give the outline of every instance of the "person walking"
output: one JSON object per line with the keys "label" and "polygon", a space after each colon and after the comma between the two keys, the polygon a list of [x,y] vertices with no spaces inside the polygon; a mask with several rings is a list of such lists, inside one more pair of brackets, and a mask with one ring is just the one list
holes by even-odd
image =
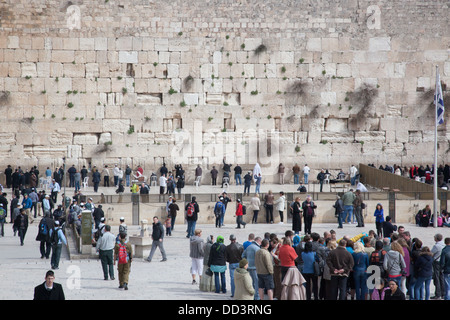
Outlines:
{"label": "person walking", "polygon": [[168,209],[169,210],[168,215],[171,219],[171,231],[173,231],[177,215],[178,210],[179,212],[179,207],[177,203],[175,198],[173,198],[172,201],[173,202],[169,204]]}
{"label": "person walking", "polygon": [[114,252],[114,266],[117,260],[118,266],[118,270],[119,288],[123,288],[124,290],[128,290],[129,274],[131,269],[131,265],[133,257],[133,252],[131,244],[126,240],[126,234],[119,234],[120,241],[115,243]]}
{"label": "person walking", "polygon": [[[215,293],[226,293],[226,283],[225,272],[227,268],[226,263],[226,247],[224,244],[224,240],[223,236],[218,236],[215,243],[211,246],[208,265],[214,274],[215,289]],[[220,276],[220,281],[218,280]]]}
{"label": "person walking", "polygon": [[65,297],[62,285],[54,282],[55,276],[53,271],[49,270],[46,273],[44,282],[34,288],[34,295],[33,300],[65,300]]}
{"label": "person walking", "polygon": [[99,238],[96,246],[96,250],[99,254],[99,257],[101,262],[104,278],[104,280],[108,280],[108,274],[110,279],[114,281],[114,269],[113,252],[116,242],[116,237],[111,232],[111,225],[104,225],[104,232]]}
{"label": "person walking", "polygon": [[200,276],[199,277],[199,282],[201,282],[203,271],[204,248],[205,244],[203,239],[201,238],[202,230],[196,229],[193,236],[190,239],[190,250],[191,266],[192,284],[197,284],[196,275]]}
{"label": "person walking", "polygon": [[61,227],[60,226],[59,221],[55,221],[54,224],[54,228],[50,229],[50,239],[52,247],[51,264],[51,268],[56,270],[59,269],[60,255],[61,257],[62,248],[62,244],[67,245],[67,240]]}
{"label": "person walking", "polygon": [[199,207],[197,202],[196,201],[196,197],[194,196],[189,203],[185,206],[186,218],[188,226],[187,227],[187,234],[186,238],[190,238],[194,234],[197,218],[198,220]]}
{"label": "person walking", "polygon": [[228,262],[229,273],[230,277],[231,293],[231,297],[234,297],[235,293],[235,271],[239,266],[244,249],[242,245],[238,243],[235,235],[231,234],[229,238],[230,244],[226,248],[226,262]]}
{"label": "person walking", "polygon": [[245,258],[240,260],[239,267],[235,269],[234,276],[235,289],[234,300],[253,300],[254,298],[255,291],[252,284],[252,279],[248,271],[248,262]]}
{"label": "person walking", "polygon": [[41,220],[38,227],[38,234],[35,240],[40,242],[40,247],[41,259],[45,259],[43,258],[49,259],[51,251],[50,232],[50,230],[54,228],[54,221],[51,217],[50,219],[50,214],[47,212]]}
{"label": "person walking", "polygon": [[154,216],[153,219],[152,240],[153,240],[152,245],[151,251],[147,259],[148,262],[151,262],[155,251],[158,246],[162,255],[162,259],[161,262],[163,262],[167,261],[166,253],[163,245],[164,233],[164,228],[157,216]]}
{"label": "person walking", "polygon": [[28,220],[29,216],[26,214],[26,210],[22,207],[20,210],[20,215],[18,215],[14,221],[13,228],[18,231],[18,233],[20,240],[21,246],[23,246],[25,237],[28,227]]}
{"label": "person walking", "polygon": [[286,198],[283,191],[280,192],[280,197],[274,202],[274,206],[275,205],[280,217],[280,221],[279,224],[283,224],[284,218],[284,212],[285,208]]}
{"label": "person walking", "polygon": [[237,227],[235,228],[240,229],[242,224],[245,229],[246,224],[247,223],[243,221],[244,210],[244,206],[242,204],[240,199],[237,199],[236,212],[235,212]]}
{"label": "person walking", "polygon": [[258,279],[258,285],[259,295],[262,300],[264,297],[264,292],[266,289],[268,300],[273,300],[274,281],[273,278],[274,271],[272,259],[271,255],[268,250],[270,244],[268,239],[262,239],[261,244],[260,250],[255,253],[255,263],[256,271]]}

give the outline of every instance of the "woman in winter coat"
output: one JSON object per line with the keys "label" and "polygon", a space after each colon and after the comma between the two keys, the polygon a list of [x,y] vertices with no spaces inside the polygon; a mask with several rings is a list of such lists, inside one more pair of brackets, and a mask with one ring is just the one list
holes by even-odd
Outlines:
{"label": "woman in winter coat", "polygon": [[384,213],[382,205],[379,202],[376,207],[376,209],[374,213],[376,226],[377,234],[378,237],[383,238],[382,227],[384,220]]}
{"label": "woman in winter coat", "polygon": [[397,240],[397,241],[402,247],[404,254],[404,259],[406,267],[405,267],[401,282],[401,289],[406,296],[407,291],[406,282],[406,278],[410,277],[410,268],[411,262],[410,253],[410,249],[405,239],[401,238]]}
{"label": "woman in winter coat", "polygon": [[[225,272],[227,268],[226,265],[226,247],[224,244],[224,240],[223,236],[218,236],[215,243],[211,246],[208,264],[212,272],[214,272],[215,289],[215,293],[220,293],[221,290],[223,294],[226,293],[226,285]],[[221,280],[219,282],[219,275]]]}
{"label": "woman in winter coat", "polygon": [[199,287],[200,291],[207,292],[211,292],[215,291],[215,289],[214,278],[210,275],[207,274],[210,251],[211,248],[214,240],[212,235],[210,235],[207,239],[206,243],[204,247],[203,269],[202,277],[200,279],[200,285]]}
{"label": "woman in winter coat", "polygon": [[235,289],[234,300],[253,300],[255,291],[253,285],[252,278],[247,270],[248,266],[248,262],[244,257],[239,263],[239,267],[235,269],[234,276],[235,285]]}
{"label": "woman in winter coat", "polygon": [[273,203],[276,205],[276,209],[279,213],[280,219],[280,224],[283,224],[284,218],[284,214],[286,198],[285,197],[284,192],[280,192],[280,197]]}
{"label": "woman in winter coat", "polygon": [[298,257],[298,256],[295,250],[292,246],[292,243],[289,237],[285,237],[284,239],[283,237],[283,243],[281,247],[280,248],[278,257],[280,261],[281,273],[281,282],[283,282],[283,280],[289,268],[294,267],[295,267],[295,261]]}
{"label": "woman in winter coat", "polygon": [[369,261],[367,253],[364,250],[364,246],[362,242],[359,241],[354,244],[354,251],[352,254],[354,262],[353,272],[353,276],[356,296],[356,300],[366,300],[366,295],[368,291],[366,280],[367,280],[367,275],[366,271],[369,265]]}
{"label": "woman in winter coat", "polygon": [[433,265],[433,256],[429,248],[425,246],[422,249],[418,258],[415,263],[415,274],[417,279],[414,290],[414,294],[415,300],[423,300],[423,291],[425,288],[425,300],[429,300],[430,296],[430,283],[432,278],[433,270],[432,263]]}
{"label": "woman in winter coat", "polygon": [[388,280],[395,280],[400,286],[403,270],[405,270],[406,266],[404,259],[404,252],[402,247],[397,241],[391,242],[391,249],[385,255],[383,265],[384,269],[388,272]]}
{"label": "woman in winter coat", "polygon": [[300,197],[297,197],[291,206],[292,214],[292,230],[293,230],[295,234],[299,234],[302,228],[301,214],[302,212],[300,201]]}

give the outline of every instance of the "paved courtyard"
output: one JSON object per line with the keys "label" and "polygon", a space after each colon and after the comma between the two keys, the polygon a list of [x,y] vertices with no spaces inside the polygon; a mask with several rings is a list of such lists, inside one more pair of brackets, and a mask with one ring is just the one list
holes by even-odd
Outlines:
{"label": "paved courtyard", "polygon": [[[163,300],[231,300],[230,296],[229,277],[227,272],[227,294],[204,293],[199,290],[197,285],[191,285],[189,249],[189,240],[185,237],[186,225],[177,224],[171,237],[165,237],[164,244],[167,254],[168,261],[160,262],[161,256],[158,250],[151,263],[140,259],[135,259],[132,264],[128,291],[118,290],[118,280],[103,280],[103,276],[100,261],[96,259],[74,260],[69,260],[67,252],[63,252],[59,270],[55,270],[56,282],[62,283],[67,300],[108,300],[123,299],[138,300],[142,299]],[[33,299],[33,288],[44,281],[45,272],[50,269],[50,260],[40,259],[39,244],[35,239],[37,232],[38,220],[29,227],[25,240],[25,245],[20,247],[19,238],[13,236],[11,223],[5,224],[5,237],[0,238],[0,281],[2,285],[0,300],[10,299],[27,300]],[[197,225],[203,232],[203,238],[211,234],[215,236],[221,235],[226,238],[225,244],[229,243],[228,238],[230,234],[236,234],[239,243],[245,242],[250,231],[258,236],[263,236],[265,232],[277,233],[280,237],[292,226],[289,222],[284,224],[247,224],[246,229],[235,229],[236,225],[227,225],[222,228],[218,229],[211,225]],[[331,229],[336,230],[338,239],[345,235],[355,236],[361,232],[367,232],[376,226],[368,225],[364,228],[356,228],[354,224],[345,225],[343,229],[337,229],[337,224],[313,224],[312,231],[320,234]],[[406,229],[410,231],[413,237],[417,237],[423,240],[424,244],[431,247],[434,243],[433,235],[438,232],[450,237],[450,230],[446,228],[419,228],[414,225],[405,225]],[[138,226],[129,226],[129,235],[139,233]],[[119,228],[113,227],[113,233],[117,233]]]}

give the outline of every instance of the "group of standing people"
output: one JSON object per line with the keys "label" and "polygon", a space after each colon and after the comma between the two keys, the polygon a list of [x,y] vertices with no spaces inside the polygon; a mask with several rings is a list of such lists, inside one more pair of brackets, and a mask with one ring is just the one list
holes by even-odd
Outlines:
{"label": "group of standing people", "polygon": [[[235,300],[286,299],[293,297],[297,299],[334,300],[407,300],[430,300],[430,281],[434,281],[436,290],[433,299],[450,299],[450,238],[443,239],[441,234],[434,235],[435,245],[431,248],[422,245],[422,241],[417,238],[411,238],[409,232],[393,233],[389,239],[379,239],[374,232],[357,240],[346,236],[338,240],[333,229],[321,236],[315,233],[301,237],[290,230],[286,231],[282,240],[275,234],[266,233],[262,238],[251,233],[243,244],[238,243],[235,235],[230,235],[228,246],[223,236],[208,236],[205,242],[202,238],[202,231],[198,229],[190,239],[190,248],[192,284],[198,284],[201,291],[215,292],[219,294],[228,292],[227,269],[229,273],[231,295]],[[299,292],[289,295],[289,284],[293,283],[300,283]]]}

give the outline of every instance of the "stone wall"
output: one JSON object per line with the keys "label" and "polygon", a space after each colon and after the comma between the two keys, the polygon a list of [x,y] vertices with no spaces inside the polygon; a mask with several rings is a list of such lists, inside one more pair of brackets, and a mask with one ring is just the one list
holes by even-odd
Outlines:
{"label": "stone wall", "polygon": [[[189,171],[199,163],[209,167],[227,157],[227,161],[251,167],[257,161],[262,164],[265,182],[270,182],[278,164],[308,163],[313,169],[349,167],[353,162],[404,165],[433,162],[434,118],[432,103],[435,81],[435,65],[439,67],[445,95],[450,78],[449,1],[291,1],[231,0],[221,1],[103,0],[99,1],[5,0],[0,3],[0,105],[3,115],[0,120],[0,165],[10,164],[41,167],[61,165],[63,156],[78,166],[90,163],[99,166],[116,163],[144,166],[144,170],[156,170],[164,161],[170,166],[182,162]],[[447,162],[450,146],[447,122],[438,129],[439,163]]]}

